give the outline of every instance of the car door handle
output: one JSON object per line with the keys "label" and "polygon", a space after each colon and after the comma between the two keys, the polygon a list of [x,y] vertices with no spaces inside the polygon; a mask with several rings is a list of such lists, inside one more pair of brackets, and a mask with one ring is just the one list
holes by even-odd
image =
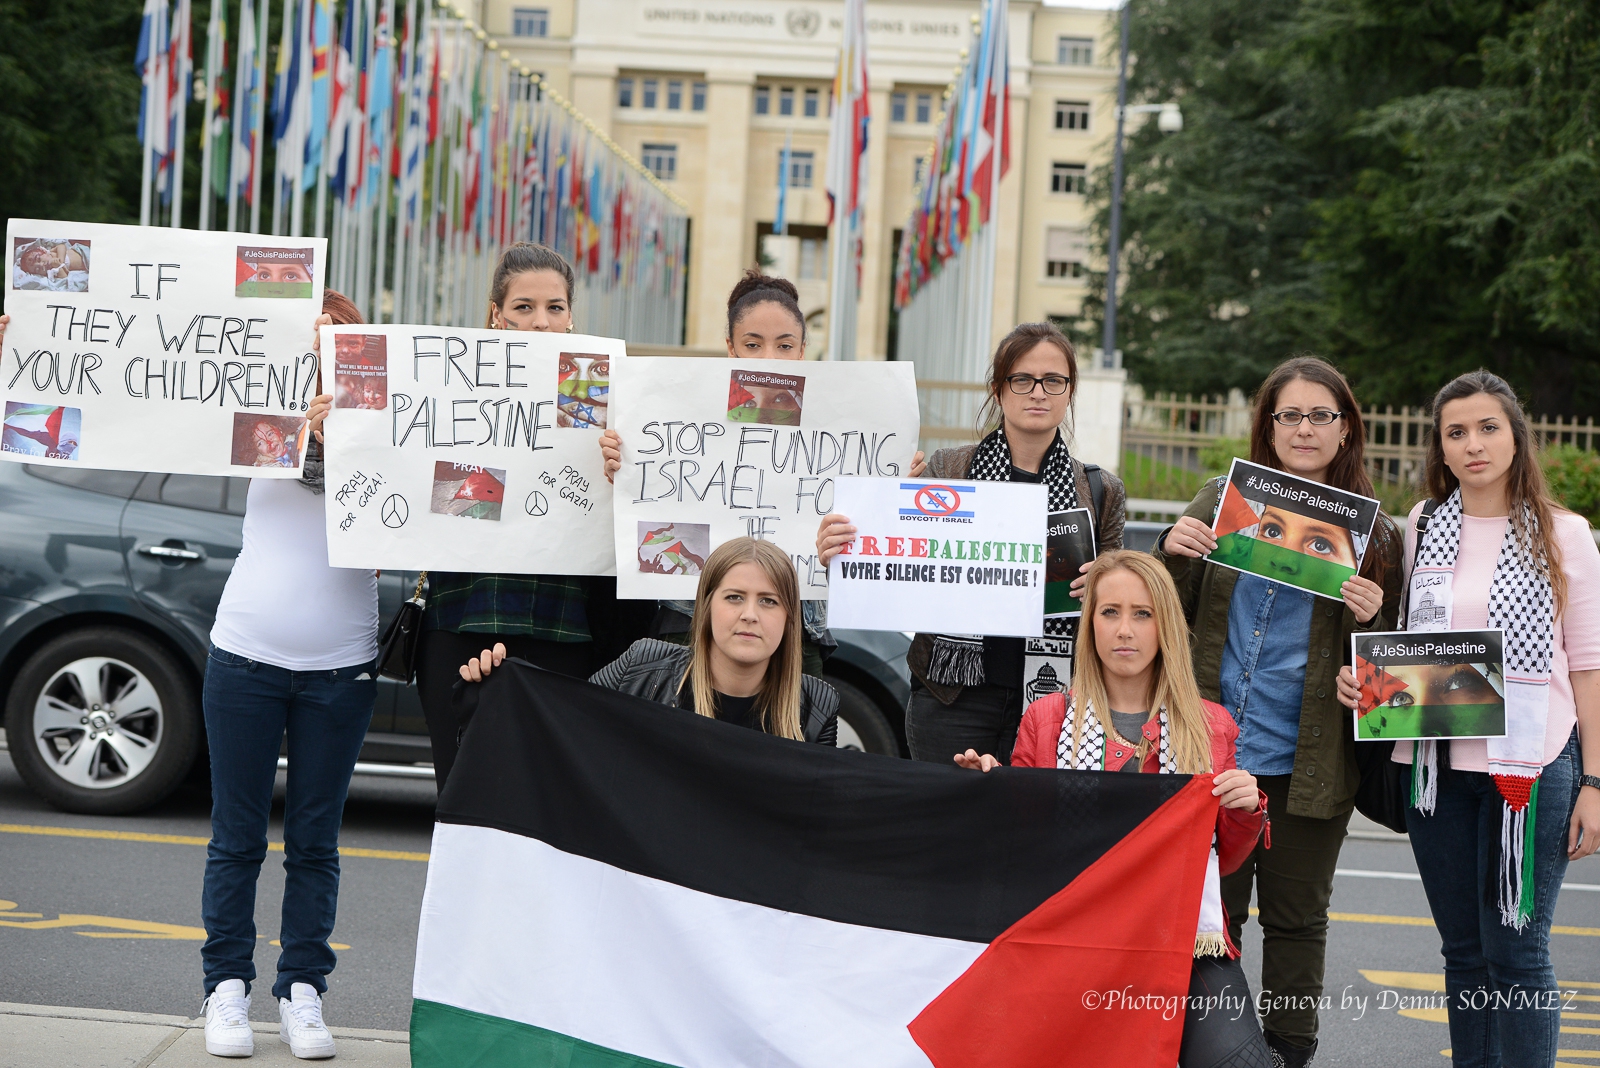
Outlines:
{"label": "car door handle", "polygon": [[200,552],[185,548],[159,544],[139,547],[137,551],[142,554],[166,560],[198,561],[204,558]]}

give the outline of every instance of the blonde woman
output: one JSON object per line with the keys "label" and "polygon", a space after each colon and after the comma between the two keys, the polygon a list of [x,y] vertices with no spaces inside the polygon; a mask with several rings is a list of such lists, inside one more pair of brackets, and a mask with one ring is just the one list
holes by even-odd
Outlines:
{"label": "blonde woman", "polygon": [[[1253,851],[1266,821],[1266,799],[1249,773],[1235,767],[1234,744],[1238,728],[1223,707],[1201,699],[1190,662],[1187,626],[1174,584],[1161,563],[1143,553],[1119,550],[1100,555],[1086,572],[1082,621],[1071,692],[1043,697],[1026,708],[1011,757],[1012,766],[1137,773],[1215,774],[1213,794],[1220,798],[1212,871],[1208,871],[1191,978],[1190,1005],[1205,1006],[1207,998],[1229,997],[1223,1004],[1250,1004],[1250,996],[1236,946],[1230,941],[1220,895],[1220,875],[1238,867]],[[1215,1011],[1193,1009],[1186,1015],[1179,1068],[1265,1068],[1273,1062],[1253,1013]],[[1001,765],[994,756],[969,749],[954,759],[959,766],[988,772]]]}
{"label": "blonde woman", "polygon": [[[688,646],[646,638],[633,643],[622,656],[592,676],[592,683],[782,737],[830,746],[836,745],[838,696],[825,681],[801,673],[801,617],[797,578],[791,560],[772,543],[745,537],[731,540],[712,552],[700,576]],[[506,648],[499,643],[459,668],[462,679],[479,682],[504,660]]]}

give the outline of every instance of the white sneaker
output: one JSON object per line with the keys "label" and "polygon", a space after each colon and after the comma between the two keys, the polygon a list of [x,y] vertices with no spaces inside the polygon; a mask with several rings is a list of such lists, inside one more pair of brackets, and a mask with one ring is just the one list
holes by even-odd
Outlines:
{"label": "white sneaker", "polygon": [[323,1059],[335,1056],[335,1041],[323,1021],[320,996],[310,984],[294,983],[291,988],[291,998],[280,998],[280,1040],[289,1045],[293,1056],[302,1059]]}
{"label": "white sneaker", "polygon": [[253,1036],[248,1017],[250,998],[243,981],[239,979],[229,979],[220,983],[206,999],[202,1009],[205,1022],[205,1043],[208,1054],[223,1057],[250,1057],[253,1053]]}

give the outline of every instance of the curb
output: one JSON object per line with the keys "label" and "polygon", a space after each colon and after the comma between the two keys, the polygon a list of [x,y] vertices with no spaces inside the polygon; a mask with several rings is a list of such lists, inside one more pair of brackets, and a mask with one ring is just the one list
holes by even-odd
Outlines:
{"label": "curb", "polygon": [[[0,1016],[21,1016],[129,1024],[187,1029],[204,1029],[204,1017],[189,1018],[173,1015],[87,1008],[47,1006],[0,1002]],[[409,1044],[409,1032],[388,1030],[339,1027],[329,1027],[335,1038]],[[277,1035],[279,1025],[267,1022],[251,1021],[252,1032]]]}

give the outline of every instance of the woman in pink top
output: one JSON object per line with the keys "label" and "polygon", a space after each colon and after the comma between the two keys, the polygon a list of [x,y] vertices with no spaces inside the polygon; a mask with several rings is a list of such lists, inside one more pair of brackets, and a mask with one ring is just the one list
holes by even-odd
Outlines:
{"label": "woman in pink top", "polygon": [[[1413,806],[1406,811],[1409,836],[1442,943],[1453,1062],[1456,1066],[1553,1066],[1560,1029],[1560,1002],[1547,944],[1555,903],[1569,861],[1590,855],[1600,843],[1600,777],[1582,772],[1600,769],[1600,556],[1586,520],[1559,507],[1549,495],[1525,416],[1511,387],[1494,374],[1478,371],[1457,377],[1437,394],[1426,476],[1430,500],[1416,506],[1408,524],[1406,552],[1408,603],[1417,604],[1426,588],[1433,608],[1410,614],[1408,630],[1503,629],[1506,735],[1498,738],[1397,744],[1393,759],[1413,765]],[[1348,666],[1339,678],[1340,700],[1355,708],[1359,690]]]}

